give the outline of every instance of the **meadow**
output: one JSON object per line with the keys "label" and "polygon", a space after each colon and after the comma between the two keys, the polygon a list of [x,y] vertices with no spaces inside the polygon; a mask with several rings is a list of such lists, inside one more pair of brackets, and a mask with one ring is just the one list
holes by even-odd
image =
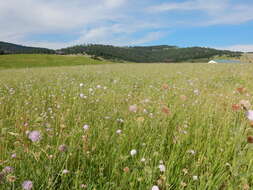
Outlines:
{"label": "meadow", "polygon": [[87,56],[77,55],[65,55],[67,56],[59,55],[46,55],[40,54],[17,54],[15,55],[1,55],[0,58],[0,69],[10,69],[21,68],[42,67],[48,67],[67,66],[88,65],[106,64],[110,63],[112,63],[108,61],[91,59],[91,58]]}
{"label": "meadow", "polygon": [[253,185],[253,129],[245,113],[245,109],[251,109],[253,85],[253,66],[249,64],[222,64],[218,65],[196,64],[103,64],[66,67],[53,67],[18,69],[2,69],[0,73],[0,189],[7,190],[11,189],[60,190],[74,189],[103,190],[175,190],[179,189],[218,190],[251,189]]}

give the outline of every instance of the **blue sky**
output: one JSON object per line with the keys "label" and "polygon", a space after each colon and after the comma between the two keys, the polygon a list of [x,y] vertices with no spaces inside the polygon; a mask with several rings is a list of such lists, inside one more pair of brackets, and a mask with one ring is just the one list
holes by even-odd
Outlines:
{"label": "blue sky", "polygon": [[247,51],[253,51],[253,38],[250,36],[253,32],[253,4],[252,0],[70,0],[7,0],[0,0],[0,41],[6,41],[26,45],[53,48],[55,49],[79,44],[90,43],[109,44],[122,46],[131,45],[158,45],[163,44],[180,46],[181,47],[192,46],[215,47],[213,48]]}

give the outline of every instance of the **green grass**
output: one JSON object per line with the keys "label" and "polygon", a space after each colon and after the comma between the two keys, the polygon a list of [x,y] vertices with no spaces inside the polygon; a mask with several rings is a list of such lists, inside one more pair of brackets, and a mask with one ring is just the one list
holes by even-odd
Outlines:
{"label": "green grass", "polygon": [[[76,189],[82,189],[81,184],[86,185],[88,190],[112,190],[116,189],[125,190],[150,190],[153,185],[158,185],[161,190],[174,189],[202,190],[233,189],[251,189],[253,184],[253,146],[247,142],[247,136],[252,135],[253,131],[250,127],[243,110],[233,111],[231,106],[244,99],[252,102],[253,80],[253,66],[249,64],[223,64],[219,65],[193,64],[115,64],[111,65],[89,65],[85,66],[0,70],[0,172],[6,165],[15,168],[12,173],[4,175],[0,189],[21,189],[21,184],[26,180],[32,180],[35,190]],[[30,142],[27,133],[34,130],[40,131],[41,138],[40,142]],[[247,93],[240,94],[235,90],[239,87],[247,88]],[[129,106],[137,104],[137,113],[129,112]],[[64,144],[68,147],[66,152],[59,151],[59,146]],[[160,172],[158,167],[162,162],[166,168],[165,172]],[[132,149],[137,149],[137,154],[133,156],[129,154]],[[82,127],[86,124],[91,127],[86,131]],[[12,182],[9,176],[15,176],[16,180]],[[12,153],[16,153],[17,158],[11,158]],[[84,94],[88,98],[81,98],[79,94]],[[161,88],[164,84],[168,85],[168,89]],[[61,173],[65,169],[69,170],[67,174]],[[118,129],[122,130],[121,134],[116,133]],[[197,176],[198,180],[193,180],[193,176]],[[165,113],[169,107],[170,114]],[[80,88],[80,82],[85,85]],[[141,158],[146,158],[142,163]]]}
{"label": "green grass", "polygon": [[0,55],[0,69],[13,68],[22,68],[41,67],[62,66],[69,66],[84,65],[88,65],[103,64],[110,63],[112,62],[106,61],[101,61],[92,59],[88,57],[82,56],[68,56],[56,55],[52,55],[26,54],[18,54],[14,55]]}

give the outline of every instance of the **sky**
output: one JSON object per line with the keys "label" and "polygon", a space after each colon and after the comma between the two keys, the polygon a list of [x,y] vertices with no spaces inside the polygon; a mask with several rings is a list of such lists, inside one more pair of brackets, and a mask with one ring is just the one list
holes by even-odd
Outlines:
{"label": "sky", "polygon": [[167,45],[175,45],[181,47],[197,46],[242,51],[253,51],[253,0],[7,0],[0,0],[0,41],[15,43],[28,46],[45,47],[55,49],[81,44],[88,44],[92,43],[101,44],[107,44],[119,46],[126,46]]}

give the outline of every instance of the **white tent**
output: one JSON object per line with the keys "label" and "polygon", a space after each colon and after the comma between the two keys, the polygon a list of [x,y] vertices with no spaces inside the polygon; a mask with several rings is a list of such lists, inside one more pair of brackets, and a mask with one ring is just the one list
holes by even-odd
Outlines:
{"label": "white tent", "polygon": [[212,60],[207,63],[209,64],[217,64],[217,62],[213,60]]}

